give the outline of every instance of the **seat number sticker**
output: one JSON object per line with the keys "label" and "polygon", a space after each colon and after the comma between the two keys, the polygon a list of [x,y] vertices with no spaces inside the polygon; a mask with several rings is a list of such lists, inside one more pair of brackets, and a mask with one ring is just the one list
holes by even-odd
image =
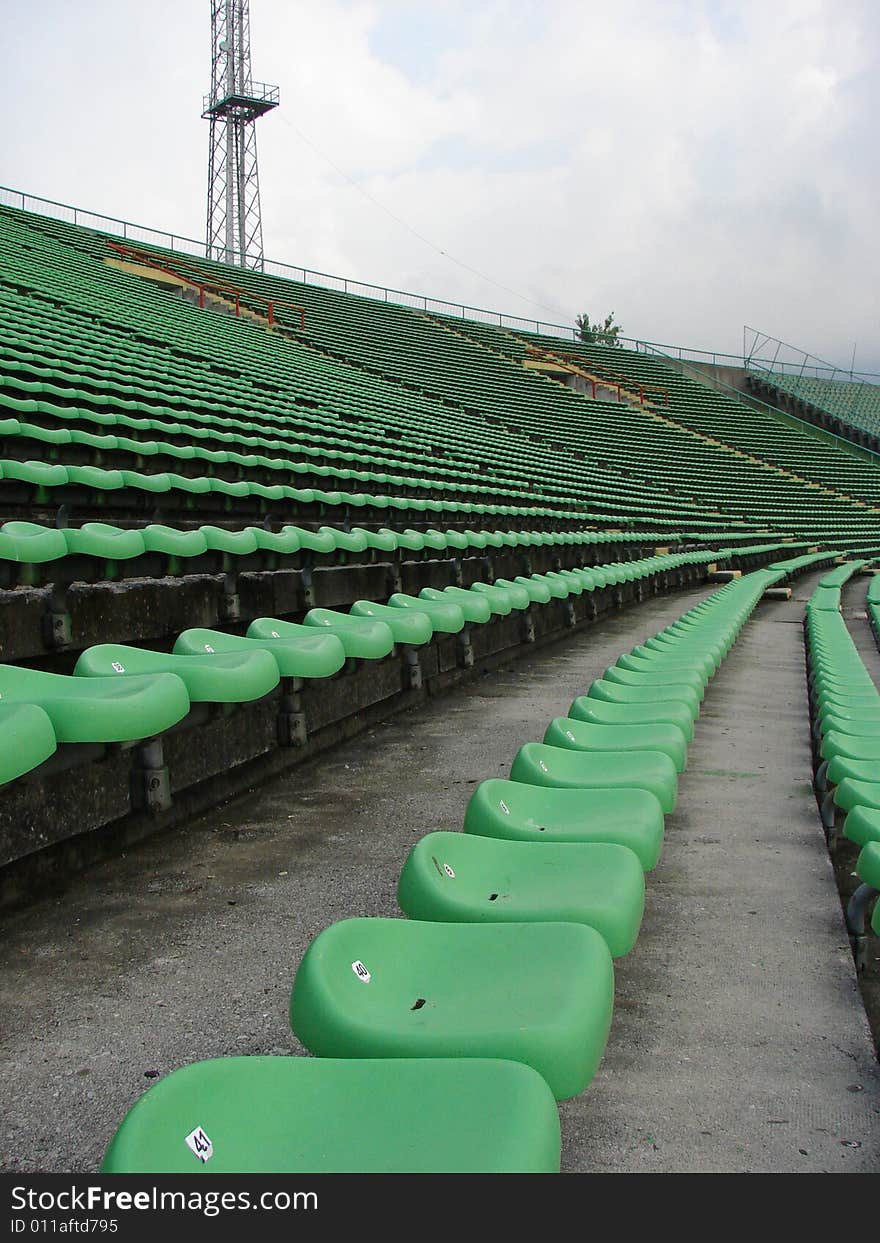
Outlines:
{"label": "seat number sticker", "polygon": [[204,646],[204,650],[209,653],[213,653],[216,651],[212,645],[206,643]]}
{"label": "seat number sticker", "polygon": [[368,983],[371,981],[371,973],[359,959],[351,963],[351,968],[355,975],[363,982]]}
{"label": "seat number sticker", "polygon": [[200,1125],[185,1137],[185,1142],[194,1154],[202,1163],[206,1163],[213,1155],[213,1143]]}
{"label": "seat number sticker", "polygon": [[277,639],[280,638],[280,633],[274,630],[270,632],[272,637]]}
{"label": "seat number sticker", "polygon": [[500,802],[500,806],[505,815],[510,815],[510,811],[508,807],[502,799]]}
{"label": "seat number sticker", "polygon": [[449,864],[445,863],[443,865],[443,869],[445,873],[449,878],[455,878],[455,873],[452,867]]}
{"label": "seat number sticker", "polygon": [[116,672],[121,674],[125,672],[125,668],[122,663],[117,661],[113,661],[111,665],[112,669]]}

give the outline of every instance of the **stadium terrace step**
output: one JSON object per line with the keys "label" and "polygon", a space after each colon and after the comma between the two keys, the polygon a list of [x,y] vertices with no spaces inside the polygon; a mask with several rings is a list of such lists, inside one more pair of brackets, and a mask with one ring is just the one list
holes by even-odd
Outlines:
{"label": "stadium terrace step", "polygon": [[584,752],[600,752],[655,751],[670,757],[678,773],[682,773],[686,766],[687,739],[676,724],[660,723],[612,724],[589,722],[570,717],[557,717],[551,721],[544,733],[543,742],[550,746]]}
{"label": "stadium terrace step", "polygon": [[261,698],[277,686],[280,676],[278,666],[271,653],[257,649],[207,653],[203,648],[198,654],[166,653],[119,644],[103,644],[89,648],[81,654],[74,668],[74,676],[86,678],[136,677],[147,674],[175,674],[183,681],[191,702],[237,703]]}
{"label": "stadium terrace step", "polygon": [[109,1145],[100,1170],[106,1174],[150,1174],[433,1173],[556,1173],[560,1163],[560,1127],[555,1100],[542,1076],[519,1062],[477,1058],[347,1059],[253,1056],[197,1061],[157,1081],[128,1112]]}
{"label": "stadium terrace step", "polygon": [[320,1057],[497,1057],[527,1063],[543,1075],[558,1100],[574,1096],[590,1082],[601,1060],[610,1027],[613,1003],[613,966],[605,940],[594,929],[575,923],[435,923],[400,919],[354,918],[331,925],[315,938],[301,961],[293,986],[290,1009],[291,1027],[304,1046]]}
{"label": "stadium terrace step", "polygon": [[57,742],[52,722],[46,712],[34,703],[1,703],[0,708],[0,784],[5,784],[33,770],[56,752]]}
{"label": "stadium terrace step", "polygon": [[[395,644],[395,637],[390,626],[384,620],[355,616],[324,608],[310,609],[303,620],[303,625],[320,629],[339,638],[347,657],[365,659],[380,659],[391,653]],[[293,637],[296,632],[284,629],[295,624],[272,619],[261,619],[260,634],[255,632],[254,637],[272,637],[272,633],[277,632],[282,637]]]}
{"label": "stadium terrace step", "polygon": [[586,752],[539,743],[526,743],[518,751],[511,769],[511,780],[539,786],[585,789],[633,788],[647,790],[657,798],[665,815],[674,812],[677,794],[677,773],[675,764],[669,756],[660,752],[643,750]]}
{"label": "stadium terrace step", "polygon": [[160,673],[121,678],[114,676],[80,678],[8,665],[0,665],[0,696],[5,704],[32,704],[42,708],[50,720],[59,743],[107,743],[141,740],[160,733],[174,725],[189,713],[190,703],[184,682],[173,673]]}
{"label": "stadium terrace step", "polygon": [[[272,620],[260,618],[251,623],[246,637],[203,628],[192,628],[180,634],[174,644],[174,653],[193,656],[209,653],[236,653],[260,650],[270,653],[276,662],[281,677],[318,678],[331,677],[345,665],[346,655],[342,642],[335,635],[318,633],[313,627],[298,626],[292,623],[283,623],[290,630],[283,637]],[[268,632],[261,636],[260,631]]]}
{"label": "stadium terrace step", "polygon": [[493,778],[482,782],[475,788],[467,806],[463,828],[465,833],[528,843],[554,842],[563,843],[593,842],[621,844],[635,853],[645,871],[653,870],[659,860],[664,834],[664,813],[657,796],[642,788],[563,788],[543,787],[510,780]]}
{"label": "stadium terrace step", "polygon": [[628,954],[635,944],[644,908],[644,873],[638,857],[625,846],[593,843],[567,844],[543,842],[532,844],[460,833],[434,832],[417,841],[405,861],[397,889],[398,904],[409,919],[464,923],[553,921],[583,923],[601,932],[613,957]]}
{"label": "stadium terrace step", "polygon": [[663,698],[659,695],[652,703],[615,703],[579,695],[569,707],[568,716],[577,720],[599,725],[614,726],[665,724],[677,727],[687,742],[692,741],[694,730],[693,717],[689,706],[675,701],[664,694]]}

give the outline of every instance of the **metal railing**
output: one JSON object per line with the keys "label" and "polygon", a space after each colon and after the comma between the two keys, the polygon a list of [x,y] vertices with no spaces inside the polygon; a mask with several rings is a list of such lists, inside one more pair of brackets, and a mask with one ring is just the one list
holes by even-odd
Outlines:
{"label": "metal railing", "polygon": [[124,259],[163,272],[187,283],[199,292],[199,307],[205,309],[205,293],[218,293],[234,306],[235,316],[240,317],[242,309],[242,298],[246,304],[252,300],[266,305],[265,319],[271,328],[277,323],[276,311],[281,308],[298,312],[301,331],[305,331],[306,311],[302,306],[277,299],[269,299],[258,293],[230,283],[213,280],[198,268],[182,260],[164,258],[147,251],[114,242],[108,241],[109,248]]}

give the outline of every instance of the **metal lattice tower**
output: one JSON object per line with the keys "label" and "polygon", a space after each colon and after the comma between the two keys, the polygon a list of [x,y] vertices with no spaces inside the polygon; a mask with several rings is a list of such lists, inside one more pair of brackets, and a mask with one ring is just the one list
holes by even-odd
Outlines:
{"label": "metal lattice tower", "polygon": [[249,0],[211,0],[212,42],[212,81],[210,94],[204,98],[202,116],[210,121],[206,252],[208,257],[239,266],[261,270],[263,265],[263,245],[260,207],[255,120],[279,104],[279,87],[253,82],[251,75],[249,19]]}

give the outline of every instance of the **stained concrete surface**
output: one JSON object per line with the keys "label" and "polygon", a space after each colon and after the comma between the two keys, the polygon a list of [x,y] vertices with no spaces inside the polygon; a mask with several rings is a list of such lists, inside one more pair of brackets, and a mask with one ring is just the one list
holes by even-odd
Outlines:
{"label": "stained concrete surface", "polygon": [[[396,915],[395,884],[406,851],[425,831],[460,827],[466,801],[478,780],[507,773],[518,745],[535,738],[608,663],[707,594],[703,589],[648,602],[390,722],[181,829],[146,843],[76,879],[66,893],[4,919],[0,947],[0,1170],[93,1171],[122,1115],[154,1078],[192,1060],[221,1055],[301,1052],[289,1031],[286,1009],[295,968],[310,939],[329,922],[353,915]],[[876,1170],[880,1164],[880,1077],[852,967],[832,874],[811,792],[800,620],[815,575],[797,585],[793,602],[763,602],[709,689],[660,864],[650,876],[644,926],[634,953],[617,964],[615,1016],[605,1060],[588,1091],[561,1106],[565,1171],[779,1170]]]}

